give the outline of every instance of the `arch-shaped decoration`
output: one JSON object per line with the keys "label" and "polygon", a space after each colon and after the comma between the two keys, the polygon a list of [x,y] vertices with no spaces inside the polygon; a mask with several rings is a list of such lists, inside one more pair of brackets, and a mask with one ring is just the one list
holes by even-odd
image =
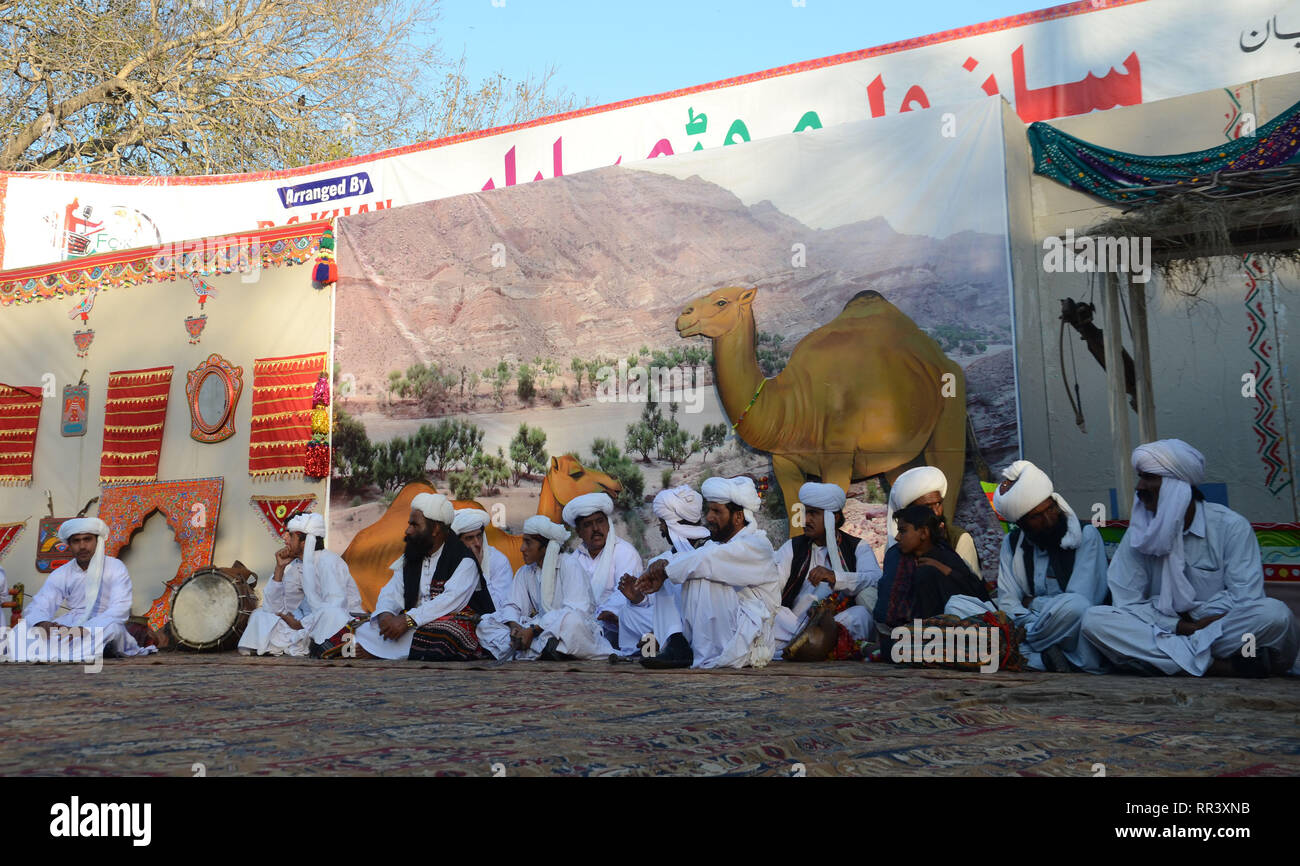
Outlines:
{"label": "arch-shaped decoration", "polygon": [[234,414],[243,386],[242,378],[243,368],[232,364],[218,354],[213,354],[187,374],[186,393],[192,422],[191,438],[199,442],[214,443],[226,440],[234,434]]}
{"label": "arch-shaped decoration", "polygon": [[156,630],[165,626],[169,615],[171,597],[182,581],[198,568],[212,564],[224,479],[217,477],[126,485],[107,485],[103,487],[98,515],[111,529],[105,548],[106,555],[116,556],[155,511],[163,515],[181,549],[181,559],[175,577],[167,582],[161,595],[153,602],[147,615],[149,626]]}

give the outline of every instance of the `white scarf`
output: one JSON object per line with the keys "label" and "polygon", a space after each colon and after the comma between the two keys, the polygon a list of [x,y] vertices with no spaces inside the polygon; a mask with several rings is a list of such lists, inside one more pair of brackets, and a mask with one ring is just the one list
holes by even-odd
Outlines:
{"label": "white scarf", "polygon": [[1186,575],[1183,537],[1186,514],[1193,497],[1191,486],[1204,480],[1204,457],[1198,450],[1179,439],[1167,439],[1141,445],[1132,453],[1132,465],[1138,473],[1154,474],[1162,477],[1155,516],[1141,503],[1135,492],[1129,529],[1133,549],[1141,553],[1161,558],[1161,590],[1155,602],[1156,609],[1167,616],[1175,616],[1188,610],[1195,605],[1195,591]]}

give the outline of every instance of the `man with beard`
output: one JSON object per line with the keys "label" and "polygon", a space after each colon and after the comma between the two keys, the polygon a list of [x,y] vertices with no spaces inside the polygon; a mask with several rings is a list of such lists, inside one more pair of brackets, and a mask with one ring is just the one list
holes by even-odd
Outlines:
{"label": "man with beard", "polygon": [[490,521],[488,512],[475,508],[464,508],[456,510],[451,529],[469,549],[474,556],[486,581],[494,605],[498,611],[509,602],[513,580],[511,565],[506,555],[486,543],[486,527]]}
{"label": "man with beard", "polygon": [[1141,445],[1132,453],[1132,464],[1138,475],[1130,525],[1110,564],[1108,578],[1114,606],[1093,607],[1084,617],[1082,634],[1116,665],[1139,673],[1204,675],[1215,659],[1229,659],[1236,675],[1259,677],[1286,672],[1295,661],[1300,643],[1300,629],[1285,602],[1265,597],[1260,550],[1249,521],[1224,506],[1208,502],[1195,486],[1205,479],[1205,461],[1201,453],[1180,439],[1169,439]]}
{"label": "man with beard", "polygon": [[372,618],[356,630],[357,658],[409,659],[420,661],[464,661],[489,658],[479,643],[474,628],[479,617],[493,611],[493,604],[473,555],[450,529],[455,509],[445,496],[435,493],[422,493],[414,497],[405,536],[405,554],[393,564],[393,576],[380,592]]}
{"label": "man with beard", "polygon": [[[605,640],[623,656],[637,652],[637,640],[652,628],[653,621],[649,607],[629,605],[632,582],[620,578],[641,574],[642,560],[634,547],[615,533],[610,524],[614,506],[613,500],[604,492],[579,495],[564,506],[562,516],[564,522],[575,529],[582,543],[564,563],[562,579],[570,606],[582,606],[599,623]],[[600,640],[589,646],[583,645],[576,653],[586,658],[599,649]],[[600,657],[607,657],[611,650],[606,650]]]}
{"label": "man with beard", "polygon": [[[778,653],[798,634],[808,619],[807,613],[814,603],[840,591],[848,601],[848,606],[833,617],[854,641],[873,639],[872,613],[881,570],[869,545],[842,532],[846,494],[838,485],[810,482],[801,486],[797,497],[805,510],[804,533],[785,542],[776,553],[776,567],[784,585],[774,624],[776,647]],[[828,531],[836,543],[827,545]]]}
{"label": "man with beard", "polygon": [[1025,642],[1020,645],[1032,669],[1059,672],[1078,670],[1094,673],[1104,673],[1104,661],[1095,648],[1080,635],[1084,614],[1105,599],[1107,566],[1102,536],[1092,524],[1082,525],[1068,504],[1055,492],[1050,478],[1033,464],[1022,459],[1011,464],[1003,473],[1005,479],[993,496],[993,507],[1003,518],[1016,524],[1001,545],[997,605],[1025,630]]}
{"label": "man with beard", "polygon": [[753,512],[762,504],[752,480],[746,477],[724,478],[715,477],[706,480],[700,490],[708,504],[705,520],[711,539],[699,548],[682,553],[669,564],[657,558],[635,584],[638,591],[650,594],[659,592],[668,580],[681,585],[680,607],[675,611],[665,604],[656,604],[655,634],[671,634],[670,613],[681,619],[681,631],[668,638],[658,655],[640,660],[648,668],[703,668],[764,666],[774,657],[773,616],[780,602],[779,581],[771,543],[756,522]]}
{"label": "man with beard", "polygon": [[[661,490],[653,499],[652,510],[658,519],[661,537],[669,544],[668,549],[650,561],[662,561],[665,565],[701,546],[710,536],[710,530],[701,524],[703,509],[703,497],[687,485]],[[680,619],[680,585],[669,582],[661,592],[646,593],[637,588],[638,578],[626,575],[620,580],[620,589],[627,596],[629,606],[645,611],[651,620],[651,631],[658,647],[677,634],[679,642],[685,640],[679,636],[683,626]],[[621,640],[636,645],[640,643],[645,634],[628,636],[622,627],[620,633]],[[655,654],[643,649],[643,654]],[[659,606],[664,608],[656,613]]]}

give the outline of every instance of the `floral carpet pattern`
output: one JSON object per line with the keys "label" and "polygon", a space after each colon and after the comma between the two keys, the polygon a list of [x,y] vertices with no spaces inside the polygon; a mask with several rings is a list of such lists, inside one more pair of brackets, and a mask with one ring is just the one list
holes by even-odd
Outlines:
{"label": "floral carpet pattern", "polygon": [[0,716],[0,775],[367,775],[564,776],[635,775],[1133,776],[1300,775],[1300,678],[1256,680],[953,672],[856,663],[776,664],[759,671],[647,671],[634,664],[524,662],[501,666],[278,659],[168,653],[106,662],[99,674],[71,665],[0,665],[0,692],[7,707]]}

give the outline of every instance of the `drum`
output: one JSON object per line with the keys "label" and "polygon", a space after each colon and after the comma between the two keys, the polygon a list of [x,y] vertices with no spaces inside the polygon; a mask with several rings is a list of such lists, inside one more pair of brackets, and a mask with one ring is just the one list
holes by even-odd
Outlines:
{"label": "drum", "polygon": [[180,647],[196,651],[223,651],[233,649],[244,631],[251,613],[259,604],[251,588],[258,582],[255,574],[242,574],[209,566],[195,570],[173,594],[170,619],[171,628]]}
{"label": "drum", "polygon": [[835,605],[833,596],[816,602],[809,611],[807,622],[798,634],[794,636],[782,653],[782,658],[787,661],[804,662],[818,662],[826,660],[836,645],[838,634],[838,624],[835,619]]}

